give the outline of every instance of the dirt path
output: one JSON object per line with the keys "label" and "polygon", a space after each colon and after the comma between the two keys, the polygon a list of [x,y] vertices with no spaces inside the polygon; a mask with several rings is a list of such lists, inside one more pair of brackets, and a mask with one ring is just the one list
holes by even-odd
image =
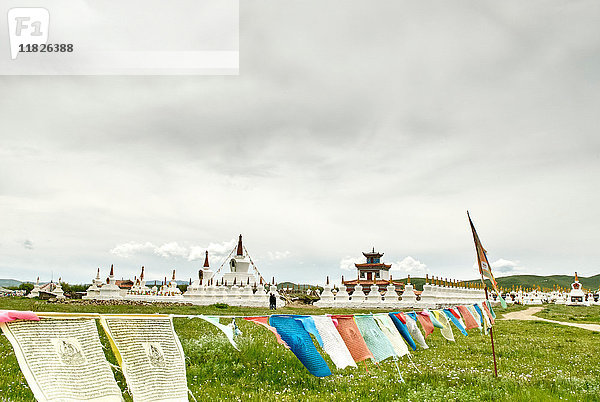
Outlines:
{"label": "dirt path", "polygon": [[518,311],[504,314],[502,319],[513,320],[531,320],[542,321],[564,325],[569,326],[595,331],[600,331],[600,325],[596,324],[592,324],[574,323],[551,320],[535,316],[534,314],[539,312],[543,310],[543,307],[531,307],[526,310]]}

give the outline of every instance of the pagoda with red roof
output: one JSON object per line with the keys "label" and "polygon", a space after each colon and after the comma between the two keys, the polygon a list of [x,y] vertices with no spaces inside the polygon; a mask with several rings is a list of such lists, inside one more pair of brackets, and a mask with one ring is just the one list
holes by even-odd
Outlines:
{"label": "pagoda with red roof", "polygon": [[348,291],[353,290],[357,283],[360,283],[363,287],[368,289],[373,284],[377,284],[380,290],[384,291],[389,284],[392,283],[400,290],[404,284],[398,281],[393,281],[389,271],[392,265],[383,263],[381,261],[381,257],[385,254],[377,252],[373,248],[371,252],[363,252],[363,256],[367,259],[365,263],[354,263],[357,270],[357,279],[344,281],[342,282],[347,286]]}

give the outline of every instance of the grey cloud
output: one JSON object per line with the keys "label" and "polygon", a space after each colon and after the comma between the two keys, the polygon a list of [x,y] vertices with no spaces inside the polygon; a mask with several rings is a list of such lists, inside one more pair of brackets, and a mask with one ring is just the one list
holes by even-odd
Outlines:
{"label": "grey cloud", "polygon": [[[593,187],[600,174],[597,110],[600,106],[600,40],[596,28],[600,4],[551,2],[544,5],[514,1],[466,3],[375,1],[261,1],[241,3],[240,77],[0,77],[0,85],[12,96],[1,99],[3,147],[0,160],[0,203],[4,220],[17,232],[25,227],[37,227],[36,239],[53,239],[50,246],[36,240],[36,249],[58,265],[71,266],[64,256],[75,252],[78,263],[92,267],[115,258],[125,272],[137,272],[138,261],[109,254],[108,250],[137,238],[152,244],[217,244],[243,231],[258,256],[273,250],[290,250],[287,259],[264,259],[265,275],[298,280],[335,272],[345,256],[359,255],[365,245],[379,244],[389,261],[400,261],[409,255],[438,275],[477,276],[472,267],[473,249],[464,210],[470,209],[490,256],[510,255],[534,272],[561,272],[578,255],[578,266],[595,271],[599,192]],[[21,249],[9,250],[6,264],[25,264]],[[158,255],[143,256],[159,271],[170,268]],[[194,261],[183,261],[180,268],[194,272]],[[6,245],[13,239],[5,232],[0,239]],[[26,118],[33,107],[36,119]],[[83,270],[74,265],[73,277]]]}

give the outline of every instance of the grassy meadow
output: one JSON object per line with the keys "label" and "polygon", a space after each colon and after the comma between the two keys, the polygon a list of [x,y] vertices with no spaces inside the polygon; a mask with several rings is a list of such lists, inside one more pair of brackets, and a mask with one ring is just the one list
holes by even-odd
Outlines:
{"label": "grassy meadow", "polygon": [[[499,376],[494,379],[490,340],[475,329],[465,338],[455,329],[456,343],[447,342],[437,331],[427,338],[428,350],[417,349],[412,355],[419,373],[405,357],[398,362],[406,383],[400,383],[393,361],[387,360],[378,365],[369,362],[358,367],[337,370],[327,355],[322,353],[334,374],[328,378],[318,378],[311,376],[292,353],[277,343],[269,331],[253,323],[236,320],[243,334],[236,339],[241,352],[236,351],[217,328],[202,320],[175,318],[174,324],[186,354],[188,385],[197,400],[251,400],[286,401],[331,399],[338,400],[478,401],[482,400],[507,401],[600,400],[600,333],[542,322],[530,321],[498,321],[494,328]],[[100,306],[50,303],[25,299],[0,298],[0,309],[79,312],[122,313],[238,314],[254,315],[269,314],[269,309],[184,306]],[[0,336],[0,401],[30,401],[33,397],[20,371],[10,344],[4,336]],[[569,315],[581,315],[584,308],[549,305],[542,314],[562,315],[562,320],[567,320]],[[332,311],[310,308],[281,308],[277,313],[306,314],[322,314]],[[104,334],[98,327],[108,360],[116,363]],[[114,373],[122,389],[125,400],[130,401],[123,378],[118,371]],[[599,316],[597,309],[589,314],[590,321]],[[514,311],[523,307],[510,307],[507,311]],[[499,317],[503,311],[496,309]]]}
{"label": "grassy meadow", "polygon": [[578,306],[552,305],[547,305],[544,310],[536,314],[538,317],[559,321],[581,323],[589,323],[600,324],[600,306],[588,306],[590,307]]}

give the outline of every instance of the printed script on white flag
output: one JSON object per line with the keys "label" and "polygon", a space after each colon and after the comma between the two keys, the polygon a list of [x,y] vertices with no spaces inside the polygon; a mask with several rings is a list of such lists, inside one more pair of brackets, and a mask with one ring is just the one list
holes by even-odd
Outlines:
{"label": "printed script on white flag", "polygon": [[101,322],[115,350],[115,354],[120,362],[125,378],[134,401],[188,401],[188,394],[184,352],[174,329],[171,317],[146,317],[142,318],[107,316],[101,316]]}
{"label": "printed script on white flag", "polygon": [[0,324],[1,328],[13,347],[20,367],[37,401],[80,401],[110,402],[123,401],[121,391],[114,378],[113,373],[105,357],[99,337],[94,319],[65,319],[43,318],[39,321],[27,321],[21,320]]}

